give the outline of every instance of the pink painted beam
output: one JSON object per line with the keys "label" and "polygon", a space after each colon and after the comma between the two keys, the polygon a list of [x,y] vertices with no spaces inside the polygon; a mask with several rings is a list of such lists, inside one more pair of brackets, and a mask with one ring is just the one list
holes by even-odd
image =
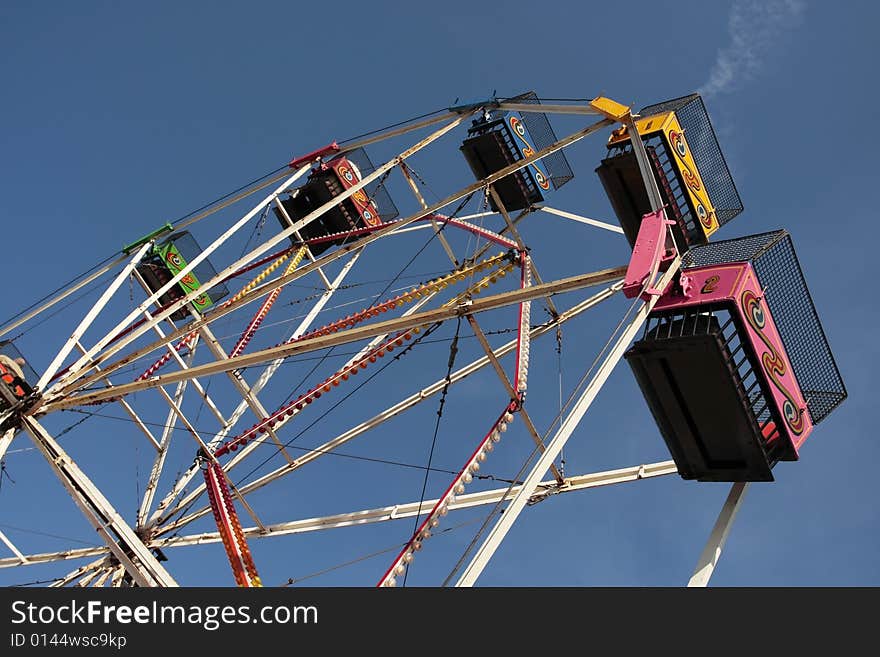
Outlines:
{"label": "pink painted beam", "polygon": [[[664,209],[644,215],[639,230],[629,265],[626,273],[623,291],[627,298],[633,298],[641,294],[646,281],[653,271],[657,271],[666,254],[666,242],[667,226],[676,223],[666,219]],[[644,295],[661,295],[662,291],[652,289],[644,290]]]}

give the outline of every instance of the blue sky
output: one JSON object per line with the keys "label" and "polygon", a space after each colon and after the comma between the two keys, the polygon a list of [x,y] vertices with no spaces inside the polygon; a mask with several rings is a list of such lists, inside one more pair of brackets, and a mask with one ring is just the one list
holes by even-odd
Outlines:
{"label": "blue sky", "polygon": [[[872,330],[879,316],[867,289],[874,279],[875,205],[878,102],[875,80],[877,10],[871,2],[682,2],[589,6],[585,3],[291,3],[287,2],[5,3],[0,7],[2,103],[0,107],[0,212],[7,277],[0,315],[4,318],[154,228],[316,147],[455,103],[535,89],[543,97],[584,98],[601,94],[638,107],[701,89],[747,210],[718,234],[725,238],[783,227],[789,230],[851,397],[807,440],[799,462],[777,465],[775,483],[752,485],[712,582],[716,585],[880,585],[880,522],[872,482],[878,456],[871,397],[878,351]],[[527,510],[480,581],[483,585],[678,585],[686,582],[729,487],[723,484],[701,484],[669,478],[560,496]],[[275,522],[419,499],[424,472],[340,458],[256,499],[257,509]],[[98,542],[41,460],[21,435],[8,454],[0,496],[0,528],[25,551],[45,551]],[[621,364],[565,452],[570,475],[669,458],[627,366]],[[412,522],[253,542],[255,556],[268,585],[322,571],[405,540]],[[125,422],[94,418],[68,433],[64,442],[129,520],[152,459],[145,441]],[[625,263],[629,252],[622,238],[541,215],[523,230],[546,279]],[[423,359],[385,377],[300,439],[310,446],[444,374],[449,342],[425,346]],[[434,463],[453,469],[498,411],[489,376],[453,390],[441,427]],[[352,455],[425,464],[437,400],[351,448]],[[614,220],[593,170],[604,152],[603,136],[581,144],[569,156],[576,178],[553,198],[553,205],[591,217]],[[564,380],[570,389],[626,308],[617,300],[566,328]],[[456,137],[414,163],[438,197],[471,181]],[[173,550],[169,567],[186,584],[232,584],[221,548]],[[33,363],[44,368],[89,304],[88,297],[17,341]],[[440,582],[474,531],[473,524],[438,538],[412,570],[412,584]],[[533,369],[533,412],[541,429],[553,418],[557,372],[553,344],[535,348],[545,367]],[[425,240],[418,232],[389,255],[364,256],[356,277],[363,282],[393,277]],[[311,585],[373,584],[393,554],[303,580]],[[527,436],[518,426],[507,452],[485,467],[500,477],[510,477],[526,449]],[[7,585],[56,576],[76,566],[0,569],[0,583]],[[195,231],[204,245],[235,218],[226,213]],[[448,269],[436,247],[407,276]],[[187,467],[193,448],[180,433],[176,467]],[[46,424],[59,431],[83,416],[66,413]],[[155,418],[165,417],[152,399],[143,394],[137,401]],[[132,307],[127,292],[113,308],[117,321]],[[234,260],[244,247],[248,231],[223,255]],[[297,374],[273,393],[280,401],[300,379]],[[412,203],[401,186],[391,190],[402,209]],[[445,474],[433,473],[428,491],[443,487]],[[376,162],[395,153],[381,147],[369,151]],[[501,315],[488,321],[494,329],[511,325]],[[473,339],[462,358],[477,355]],[[449,339],[453,325],[437,334]]]}

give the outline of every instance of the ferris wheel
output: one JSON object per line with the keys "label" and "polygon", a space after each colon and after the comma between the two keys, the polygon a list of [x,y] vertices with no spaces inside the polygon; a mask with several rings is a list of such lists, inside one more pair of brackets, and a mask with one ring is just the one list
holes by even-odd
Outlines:
{"label": "ferris wheel", "polygon": [[[847,395],[810,297],[789,235],[781,230],[718,242],[714,234],[744,209],[700,97],[695,94],[635,111],[608,98],[545,101],[531,93],[448,108],[297,156],[282,168],[186,217],[160,226],[0,327],[0,461],[30,451],[42,474],[3,491],[5,504],[29,504],[50,549],[23,549],[1,530],[0,568],[40,569],[52,586],[171,586],[204,581],[246,587],[300,582],[327,573],[354,585],[400,586],[425,563],[419,584],[473,586],[522,513],[559,495],[665,477],[733,483],[689,584],[707,585],[749,481],[771,481],[777,462],[795,460],[806,437]],[[571,475],[565,468],[564,450],[619,361],[628,361],[672,458]],[[590,207],[561,205],[574,178],[569,155],[597,138],[605,155],[583,185],[605,190],[619,223],[593,219]],[[628,246],[625,260],[602,259],[603,245],[580,259],[553,234],[560,225]],[[95,532],[93,544],[65,543],[51,528],[78,510]],[[28,331],[37,324],[65,337],[39,369]],[[549,118],[575,126],[559,139]],[[576,349],[563,340],[570,326],[580,334]]]}

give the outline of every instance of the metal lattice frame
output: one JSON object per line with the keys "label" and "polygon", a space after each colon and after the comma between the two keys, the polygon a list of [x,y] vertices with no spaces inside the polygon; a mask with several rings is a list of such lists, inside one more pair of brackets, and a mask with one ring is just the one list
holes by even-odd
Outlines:
{"label": "metal lattice frame", "polygon": [[[309,170],[310,164],[272,177],[177,225],[179,231],[270,186],[274,189],[220,235],[159,290],[151,291],[135,269],[153,243],[148,241],[132,255],[120,257],[0,330],[1,338],[89,284],[118,272],[37,381],[40,395],[15,409],[20,423],[106,544],[98,546],[24,555],[3,533],[0,539],[14,556],[0,559],[0,568],[97,557],[60,578],[54,585],[101,586],[173,586],[176,582],[158,560],[157,551],[179,546],[264,538],[424,515],[424,521],[379,582],[388,586],[403,572],[440,517],[456,509],[507,503],[506,510],[459,578],[458,585],[472,585],[523,508],[556,494],[676,473],[671,461],[588,475],[563,477],[553,463],[657,299],[641,302],[618,332],[601,365],[549,442],[544,440],[524,405],[531,342],[595,307],[621,290],[624,268],[616,267],[544,282],[516,227],[531,211],[510,217],[492,188],[493,183],[541,158],[547,160],[578,141],[618,122],[634,130],[630,109],[611,103],[535,105],[526,98],[490,104],[503,110],[595,116],[600,120],[549,144],[529,156],[430,205],[422,197],[407,167],[406,159],[445,136],[482,108],[454,111],[371,136],[347,145],[342,152],[353,152],[373,143],[444,124],[379,167],[367,167],[361,181],[304,218],[292,222],[202,283],[205,290],[259,264],[290,257],[289,238],[360,189],[374,189],[390,173],[399,169],[421,208],[401,220],[380,226],[316,259],[306,246],[274,279],[270,271],[200,317],[191,302],[200,292],[194,291],[164,307],[154,308],[158,298],[262,213],[280,205],[279,201]],[[262,521],[247,496],[271,485],[491,364],[510,402],[488,428],[441,498],[314,518],[267,524]],[[307,403],[304,396],[272,412],[259,398],[285,360],[293,355],[366,340],[366,344],[339,369],[338,376],[355,372],[376,354],[409,340],[420,330],[454,318],[466,319],[486,354],[296,458],[288,453],[276,432]],[[369,244],[420,228],[432,228],[452,264],[452,279],[470,270],[484,274],[440,307],[429,307],[448,279],[433,281],[392,302],[394,306],[414,303],[397,318],[371,322],[373,311],[310,331],[314,320],[342,285]],[[103,403],[119,403],[156,453],[134,526],[128,524],[38,419],[63,409]],[[223,317],[250,317],[240,341],[252,336],[284,286],[311,277],[323,291],[287,340],[273,347],[227,354],[211,328]],[[192,508],[205,491],[205,483],[188,489],[200,466],[195,461],[164,494],[158,489],[178,422],[190,436],[192,449],[211,458],[209,481],[229,509],[238,503],[255,524],[243,528],[232,518],[220,532],[184,533],[189,524],[211,512],[211,505]],[[464,494],[465,487],[516,415],[534,442],[536,461],[522,485]],[[81,343],[90,326],[130,275],[141,282],[147,298],[89,347]],[[438,213],[474,193],[493,195],[506,225],[499,233]],[[460,261],[440,229],[452,226],[509,246],[516,256],[512,261],[483,259],[489,243]],[[274,442],[287,463],[269,473],[236,485],[228,476],[263,440]],[[493,348],[478,321],[482,312],[512,306],[518,308],[517,338]],[[201,436],[184,402],[190,387],[221,428],[211,437]],[[241,400],[227,413],[211,396],[202,378],[221,373]],[[133,395],[139,391],[168,409],[159,436],[140,415]],[[512,291],[476,296],[506,268],[520,271],[520,286]],[[642,142],[634,149],[654,210],[662,205]],[[604,285],[601,291],[566,309],[557,309],[553,294]],[[553,317],[535,328],[529,324],[530,302],[544,299]],[[118,382],[129,366],[146,358],[155,365],[134,381]],[[561,217],[620,232],[619,228],[566,211],[542,208]],[[652,272],[644,287],[662,286],[677,272],[677,259],[664,273]],[[242,431],[237,425],[248,409],[257,417],[256,429]],[[0,436],[0,459],[6,453],[16,434],[14,427]],[[515,353],[514,377],[508,376],[498,359]],[[177,327],[170,316],[187,307],[193,319]],[[252,385],[243,378],[243,367],[263,367]],[[334,276],[328,268],[339,260],[345,263]],[[169,362],[179,369],[158,374]],[[329,378],[312,391],[328,390]],[[249,436],[266,434],[264,439],[248,442]],[[251,582],[260,582],[255,572],[246,575]]]}

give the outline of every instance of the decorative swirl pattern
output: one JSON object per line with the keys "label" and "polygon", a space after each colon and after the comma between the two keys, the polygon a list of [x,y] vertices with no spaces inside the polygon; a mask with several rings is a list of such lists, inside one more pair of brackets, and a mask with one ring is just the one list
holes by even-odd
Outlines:
{"label": "decorative swirl pattern", "polygon": [[800,435],[804,430],[805,426],[804,415],[799,411],[797,402],[785,386],[781,379],[787,372],[785,360],[765,334],[763,330],[766,325],[766,313],[759,297],[751,290],[745,290],[741,296],[741,303],[746,319],[768,349],[761,356],[761,361],[765,371],[770,379],[785,398],[782,410],[785,421],[794,435]]}
{"label": "decorative swirl pattern", "polygon": [[[670,142],[675,152],[679,157],[680,170],[686,185],[691,189],[695,196],[702,192],[703,188],[698,175],[692,172],[685,159],[688,152],[687,146],[682,133],[675,130],[670,130],[668,134]],[[710,215],[702,203],[696,202],[696,209],[697,218],[706,229],[711,229],[713,225]]]}
{"label": "decorative swirl pattern", "polygon": [[[350,198],[362,216],[366,225],[372,227],[378,225],[380,221],[375,205],[363,190],[357,190]],[[341,164],[336,167],[337,173],[350,187],[359,182],[359,178],[346,164]]]}
{"label": "decorative swirl pattern", "polygon": [[[525,127],[520,119],[515,116],[510,116],[508,122],[514,134],[522,143],[521,148],[523,156],[527,158],[534,155],[535,151],[526,138],[526,132]],[[530,165],[534,170],[535,179],[542,190],[550,190],[550,182],[548,178],[538,166],[536,161]]]}

